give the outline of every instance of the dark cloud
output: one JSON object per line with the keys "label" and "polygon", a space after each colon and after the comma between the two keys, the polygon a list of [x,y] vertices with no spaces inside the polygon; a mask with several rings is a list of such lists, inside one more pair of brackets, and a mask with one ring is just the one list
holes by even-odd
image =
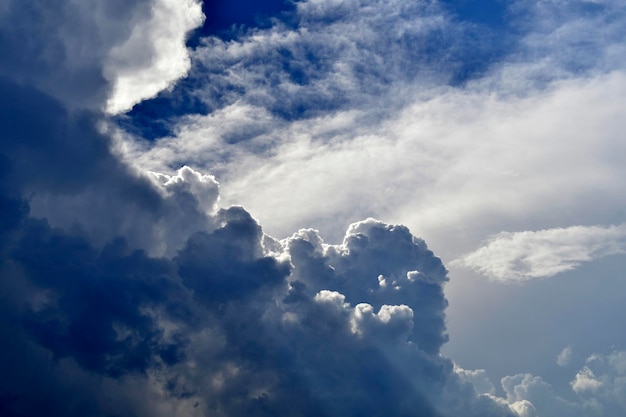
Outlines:
{"label": "dark cloud", "polygon": [[[102,396],[121,396],[117,413],[139,415],[162,415],[141,404],[142,393],[127,387],[135,381],[156,384],[164,391],[156,401],[165,404],[185,404],[201,415],[311,415],[329,416],[362,415],[428,416],[451,415],[440,410],[444,388],[462,387],[449,361],[439,356],[439,348],[445,339],[443,283],[448,279],[441,262],[404,228],[369,220],[352,226],[343,245],[325,246],[313,231],[304,231],[289,240],[285,254],[268,255],[262,229],[243,208],[235,207],[215,213],[216,230],[193,234],[175,258],[157,258],[129,247],[121,237],[98,249],[85,238],[50,227],[46,221],[29,217],[23,201],[10,200],[14,225],[3,242],[3,334],[11,336],[0,365],[13,376],[0,381],[6,413],[29,416],[47,410],[47,415],[109,415],[115,407],[101,404]],[[80,382],[81,386],[70,401],[59,401],[69,387]],[[41,391],[46,384],[57,387],[44,396]],[[467,394],[463,403],[474,404],[474,396]],[[489,403],[499,411],[490,415],[507,415],[503,409]],[[302,251],[302,247],[316,247],[320,252]],[[389,281],[389,288],[377,277],[385,275]],[[37,377],[40,385],[31,386],[28,381]]]}

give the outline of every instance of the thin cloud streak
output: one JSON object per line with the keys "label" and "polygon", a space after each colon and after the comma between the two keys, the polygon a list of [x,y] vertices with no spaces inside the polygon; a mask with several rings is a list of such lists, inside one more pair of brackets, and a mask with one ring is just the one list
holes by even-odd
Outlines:
{"label": "thin cloud streak", "polygon": [[474,269],[494,280],[503,281],[525,281],[533,279],[550,277],[575,268],[584,262],[588,262],[606,256],[626,253],[626,223],[615,226],[604,227],[594,226],[576,226],[538,231],[510,232],[503,232],[491,237],[485,245],[453,262],[456,265]]}

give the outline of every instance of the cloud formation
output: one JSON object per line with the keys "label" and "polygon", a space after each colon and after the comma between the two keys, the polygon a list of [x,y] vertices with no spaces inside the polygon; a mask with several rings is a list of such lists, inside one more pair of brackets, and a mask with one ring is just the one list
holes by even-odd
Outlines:
{"label": "cloud formation", "polygon": [[[253,210],[269,232],[282,238],[304,224],[316,227],[332,240],[340,239],[343,225],[370,216],[383,217],[419,230],[451,260],[461,255],[468,247],[514,223],[520,231],[579,225],[621,223],[623,165],[614,156],[623,151],[621,136],[624,109],[620,102],[626,88],[623,70],[623,13],[616,3],[517,2],[508,9],[508,31],[495,34],[481,25],[454,17],[444,3],[368,2],[300,2],[291,19],[277,20],[271,28],[253,29],[229,41],[209,36],[192,54],[193,65],[185,89],[170,92],[170,102],[201,102],[202,113],[170,118],[166,123],[172,134],[152,142],[128,138],[128,160],[146,169],[167,172],[185,164],[214,173],[223,185],[222,198],[229,204],[243,204]],[[449,230],[459,231],[452,243],[446,236]],[[354,201],[369,201],[355,207]]]}
{"label": "cloud formation", "polygon": [[125,2],[94,0],[79,1],[71,0],[59,0],[52,3],[24,5],[21,1],[7,0],[0,10],[0,53],[6,57],[0,65],[0,74],[25,84],[36,87],[58,99],[70,108],[106,109],[113,113],[125,111],[141,100],[152,97],[185,74],[190,65],[185,39],[186,33],[203,23],[203,17],[200,4],[195,0],[137,0]]}
{"label": "cloud formation", "polygon": [[[271,29],[248,32],[232,43],[209,37],[194,54],[194,75],[220,91],[197,90],[213,113],[181,119],[179,132],[209,132],[202,141],[165,140],[154,145],[132,141],[102,109],[117,113],[158,92],[186,72],[189,63],[183,41],[186,32],[202,21],[196,1],[77,2],[59,0],[52,6],[11,1],[0,5],[0,50],[7,58],[0,65],[0,102],[0,313],[0,414],[10,416],[335,416],[506,417],[540,415],[575,416],[588,409],[600,416],[623,410],[623,354],[591,357],[570,385],[581,401],[560,399],[543,379],[522,373],[501,380],[507,398],[498,398],[485,372],[461,369],[440,353],[447,340],[444,287],[449,275],[440,258],[404,226],[368,219],[351,223],[339,244],[327,244],[316,229],[302,229],[280,241],[269,236],[245,207],[220,203],[217,179],[194,168],[200,165],[227,174],[234,163],[241,169],[226,178],[243,192],[263,181],[270,183],[299,171],[315,184],[298,195],[280,188],[259,188],[272,209],[291,210],[281,202],[315,201],[344,209],[368,188],[383,197],[381,174],[397,176],[401,185],[421,183],[456,184],[450,177],[439,177],[450,157],[469,150],[449,135],[443,116],[459,96],[471,103],[484,99],[480,84],[466,96],[453,89],[486,70],[468,56],[492,56],[472,48],[481,42],[460,43],[450,30],[450,17],[436,5],[424,3],[314,0],[297,4],[297,27],[279,21]],[[613,73],[600,80],[600,94],[591,82],[572,81],[549,98],[547,108],[567,97],[620,95],[623,77]],[[533,98],[524,97],[498,114],[510,115],[520,108],[538,118]],[[456,173],[489,150],[471,142],[472,154],[449,170]],[[431,212],[445,203],[443,195],[424,191],[409,201],[434,201]],[[471,124],[475,111],[454,113],[474,134],[490,123]],[[423,121],[444,140],[413,141],[427,130],[416,122]],[[328,185],[343,172],[348,174],[342,194]],[[459,194],[471,195],[481,182],[476,180]],[[605,118],[612,120],[622,109],[609,106]],[[621,171],[610,164],[606,176],[613,179]],[[350,184],[363,183],[359,192],[350,193]],[[494,192],[482,207],[502,198]],[[464,34],[476,34],[476,27],[461,27]],[[501,101],[486,103],[487,109],[499,109]],[[415,204],[429,221],[428,207]],[[538,130],[537,143],[551,130]],[[380,198],[391,207],[399,200]],[[510,165],[506,157],[494,170]],[[452,61],[447,71],[434,70]],[[410,98],[425,87],[418,101]],[[404,153],[424,159],[399,158]],[[589,149],[584,139],[577,149]],[[330,169],[345,164],[346,171]]]}
{"label": "cloud formation", "polygon": [[122,44],[116,44],[109,52],[103,69],[104,75],[112,85],[113,90],[106,104],[106,111],[115,114],[129,110],[138,102],[155,96],[181,77],[185,76],[191,65],[185,42],[187,33],[201,25],[204,19],[200,3],[196,0],[155,0],[141,12],[145,16],[137,16],[132,22],[132,31]]}
{"label": "cloud formation", "polygon": [[503,232],[491,237],[485,245],[461,258],[456,264],[474,269],[495,280],[504,281],[524,281],[532,279],[549,277],[575,268],[583,262],[588,262],[605,256],[626,253],[626,225],[604,227],[596,226],[575,226],[564,228],[511,233]]}
{"label": "cloud formation", "polygon": [[[28,205],[24,200],[5,198],[3,206],[13,219],[2,241],[3,319],[0,330],[7,340],[1,366],[13,377],[0,379],[3,413],[11,415],[95,415],[285,415],[389,415],[452,416],[469,406],[468,416],[512,416],[508,408],[496,402],[481,400],[452,371],[452,363],[438,354],[446,338],[444,321],[446,270],[422,241],[413,237],[405,227],[388,225],[371,219],[351,225],[342,245],[326,245],[315,231],[305,229],[282,243],[264,235],[258,223],[241,207],[230,207],[207,215],[216,226],[215,230],[194,232],[174,257],[149,257],[144,251],[130,248],[122,236],[97,249],[84,238],[50,227],[45,220],[27,217]],[[204,178],[186,168],[179,177]],[[41,384],[32,386],[33,377]]]}
{"label": "cloud formation", "polygon": [[596,354],[590,356],[571,382],[571,388],[577,395],[572,399],[565,399],[555,394],[553,387],[541,378],[528,374],[520,374],[503,378],[501,382],[508,401],[520,417],[555,416],[610,416],[623,414],[626,410],[624,377],[626,352],[621,351],[615,351],[606,355]]}
{"label": "cloud formation", "polygon": [[12,416],[105,416],[116,415],[163,416],[301,415],[340,416],[374,412],[379,415],[449,416],[469,408],[474,416],[512,416],[506,406],[476,397],[469,385],[458,378],[450,361],[439,354],[446,339],[444,286],[448,275],[440,260],[404,226],[390,225],[371,219],[351,224],[341,245],[327,245],[315,230],[303,230],[281,242],[267,236],[254,218],[242,206],[220,208],[217,181],[186,166],[171,174],[139,172],[120,160],[116,142],[103,114],[80,102],[65,103],[68,98],[6,77],[0,87],[14,102],[3,101],[0,123],[5,138],[0,145],[3,164],[0,179],[1,228],[0,241],[1,303],[0,333],[5,341],[0,359],[0,413]]}

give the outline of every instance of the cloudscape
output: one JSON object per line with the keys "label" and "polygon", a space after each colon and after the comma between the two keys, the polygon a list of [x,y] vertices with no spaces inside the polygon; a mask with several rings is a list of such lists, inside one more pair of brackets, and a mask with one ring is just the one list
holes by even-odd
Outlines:
{"label": "cloudscape", "polygon": [[612,417],[626,414],[626,192],[626,105],[626,4],[620,0],[310,0],[290,1],[128,0],[59,0],[40,2],[3,0],[0,13],[0,416],[187,417],[279,416],[496,417]]}

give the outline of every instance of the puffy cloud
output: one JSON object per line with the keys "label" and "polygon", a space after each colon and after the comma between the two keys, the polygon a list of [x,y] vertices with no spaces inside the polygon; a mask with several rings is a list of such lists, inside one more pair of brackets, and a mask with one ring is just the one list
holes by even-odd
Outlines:
{"label": "puffy cloud", "polygon": [[112,92],[107,102],[106,108],[109,113],[118,113],[129,110],[140,101],[153,97],[186,74],[191,65],[185,43],[186,33],[201,25],[204,19],[200,3],[196,0],[155,0],[139,19],[133,22],[132,31],[122,44],[115,45],[109,52],[104,65],[104,75],[113,85]]}
{"label": "puffy cloud", "polygon": [[[362,414],[450,416],[469,406],[473,411],[466,415],[510,416],[506,408],[493,401],[482,404],[452,370],[452,363],[438,354],[445,339],[443,285],[448,278],[440,260],[403,226],[392,226],[370,219],[350,226],[342,245],[326,245],[313,230],[303,231],[283,242],[283,255],[270,255],[265,242],[277,250],[279,243],[265,237],[258,223],[240,206],[210,213],[215,229],[194,233],[175,257],[150,257],[143,251],[130,248],[121,237],[98,249],[85,239],[50,227],[45,221],[32,219],[16,203],[11,206],[17,220],[2,240],[3,310],[2,334],[12,334],[2,364],[14,377],[0,380],[4,414],[37,415],[44,406],[48,415],[108,415],[115,413],[142,415],[311,415],[341,415]],[[37,371],[40,383],[56,387],[46,395],[29,383]],[[211,179],[183,169],[178,177],[189,176],[213,184]],[[72,396],[66,396],[70,383],[81,383]],[[381,287],[378,278],[384,274],[393,285]],[[454,405],[445,400],[449,394],[456,398]],[[27,363],[38,363],[36,368],[24,368]],[[72,399],[57,402],[55,396]],[[115,395],[115,403],[103,400]]]}
{"label": "puffy cloud", "polygon": [[[0,362],[5,377],[0,378],[0,410],[3,415],[99,416],[116,415],[160,416],[303,415],[391,415],[452,416],[469,406],[475,416],[508,416],[508,411],[496,402],[485,402],[455,376],[451,362],[440,355],[440,346],[446,341],[444,284],[448,273],[423,240],[414,237],[407,228],[370,219],[350,225],[342,245],[326,245],[316,231],[304,230],[281,243],[265,235],[256,220],[242,207],[218,208],[218,185],[214,178],[185,167],[174,174],[141,175],[117,159],[107,130],[98,129],[92,113],[70,114],[61,103],[38,91],[8,83],[3,87],[22,99],[21,105],[10,107],[1,122],[7,133],[2,150],[1,202],[0,270],[2,277],[0,333],[5,341]],[[38,157],[42,161],[38,176],[30,171]]]}
{"label": "puffy cloud", "polygon": [[626,409],[626,403],[623,399],[625,392],[624,376],[626,372],[626,354],[622,351],[616,351],[606,355],[595,354],[590,356],[571,382],[571,388],[577,396],[571,399],[566,399],[556,394],[552,386],[539,377],[528,374],[520,374],[503,378],[501,382],[509,405],[520,417],[553,416],[594,416],[603,417],[623,414]]}
{"label": "puffy cloud", "polygon": [[552,387],[541,378],[528,374],[519,374],[517,375],[504,377],[501,381],[502,387],[505,391],[507,400],[511,405],[513,410],[520,412],[521,416],[529,415],[530,416],[567,416],[572,417],[585,415],[583,411],[578,404],[566,400],[556,395]]}
{"label": "puffy cloud", "polygon": [[487,375],[484,369],[471,370],[467,370],[462,368],[455,364],[455,372],[459,375],[461,379],[472,384],[472,385],[478,394],[488,394],[495,395],[495,387]]}
{"label": "puffy cloud", "polygon": [[140,100],[153,96],[185,74],[189,67],[188,53],[184,44],[186,33],[202,23],[203,17],[200,5],[196,0],[177,1],[165,0],[137,0],[129,2],[90,0],[57,0],[43,4],[24,4],[19,1],[9,0],[4,2],[0,14],[0,52],[5,58],[0,66],[0,74],[25,84],[35,86],[58,99],[71,108],[86,108],[116,112],[127,110]]}
{"label": "puffy cloud", "polygon": [[626,224],[621,224],[616,226],[603,227],[597,226],[575,226],[564,228],[543,230],[534,232],[530,231],[513,233],[503,232],[491,237],[484,246],[462,257],[457,264],[477,270],[495,280],[508,281],[524,281],[536,278],[548,277],[577,267],[580,263],[610,255],[626,253]]}
{"label": "puffy cloud", "polygon": [[577,373],[574,381],[572,381],[572,388],[575,392],[580,393],[588,391],[591,392],[595,392],[602,387],[602,381],[598,380],[592,371],[587,367],[585,367]]}
{"label": "puffy cloud", "polygon": [[607,355],[594,354],[587,359],[585,365],[576,375],[571,384],[572,389],[581,397],[585,406],[599,415],[618,415],[626,412],[626,359],[626,351],[615,351]]}

